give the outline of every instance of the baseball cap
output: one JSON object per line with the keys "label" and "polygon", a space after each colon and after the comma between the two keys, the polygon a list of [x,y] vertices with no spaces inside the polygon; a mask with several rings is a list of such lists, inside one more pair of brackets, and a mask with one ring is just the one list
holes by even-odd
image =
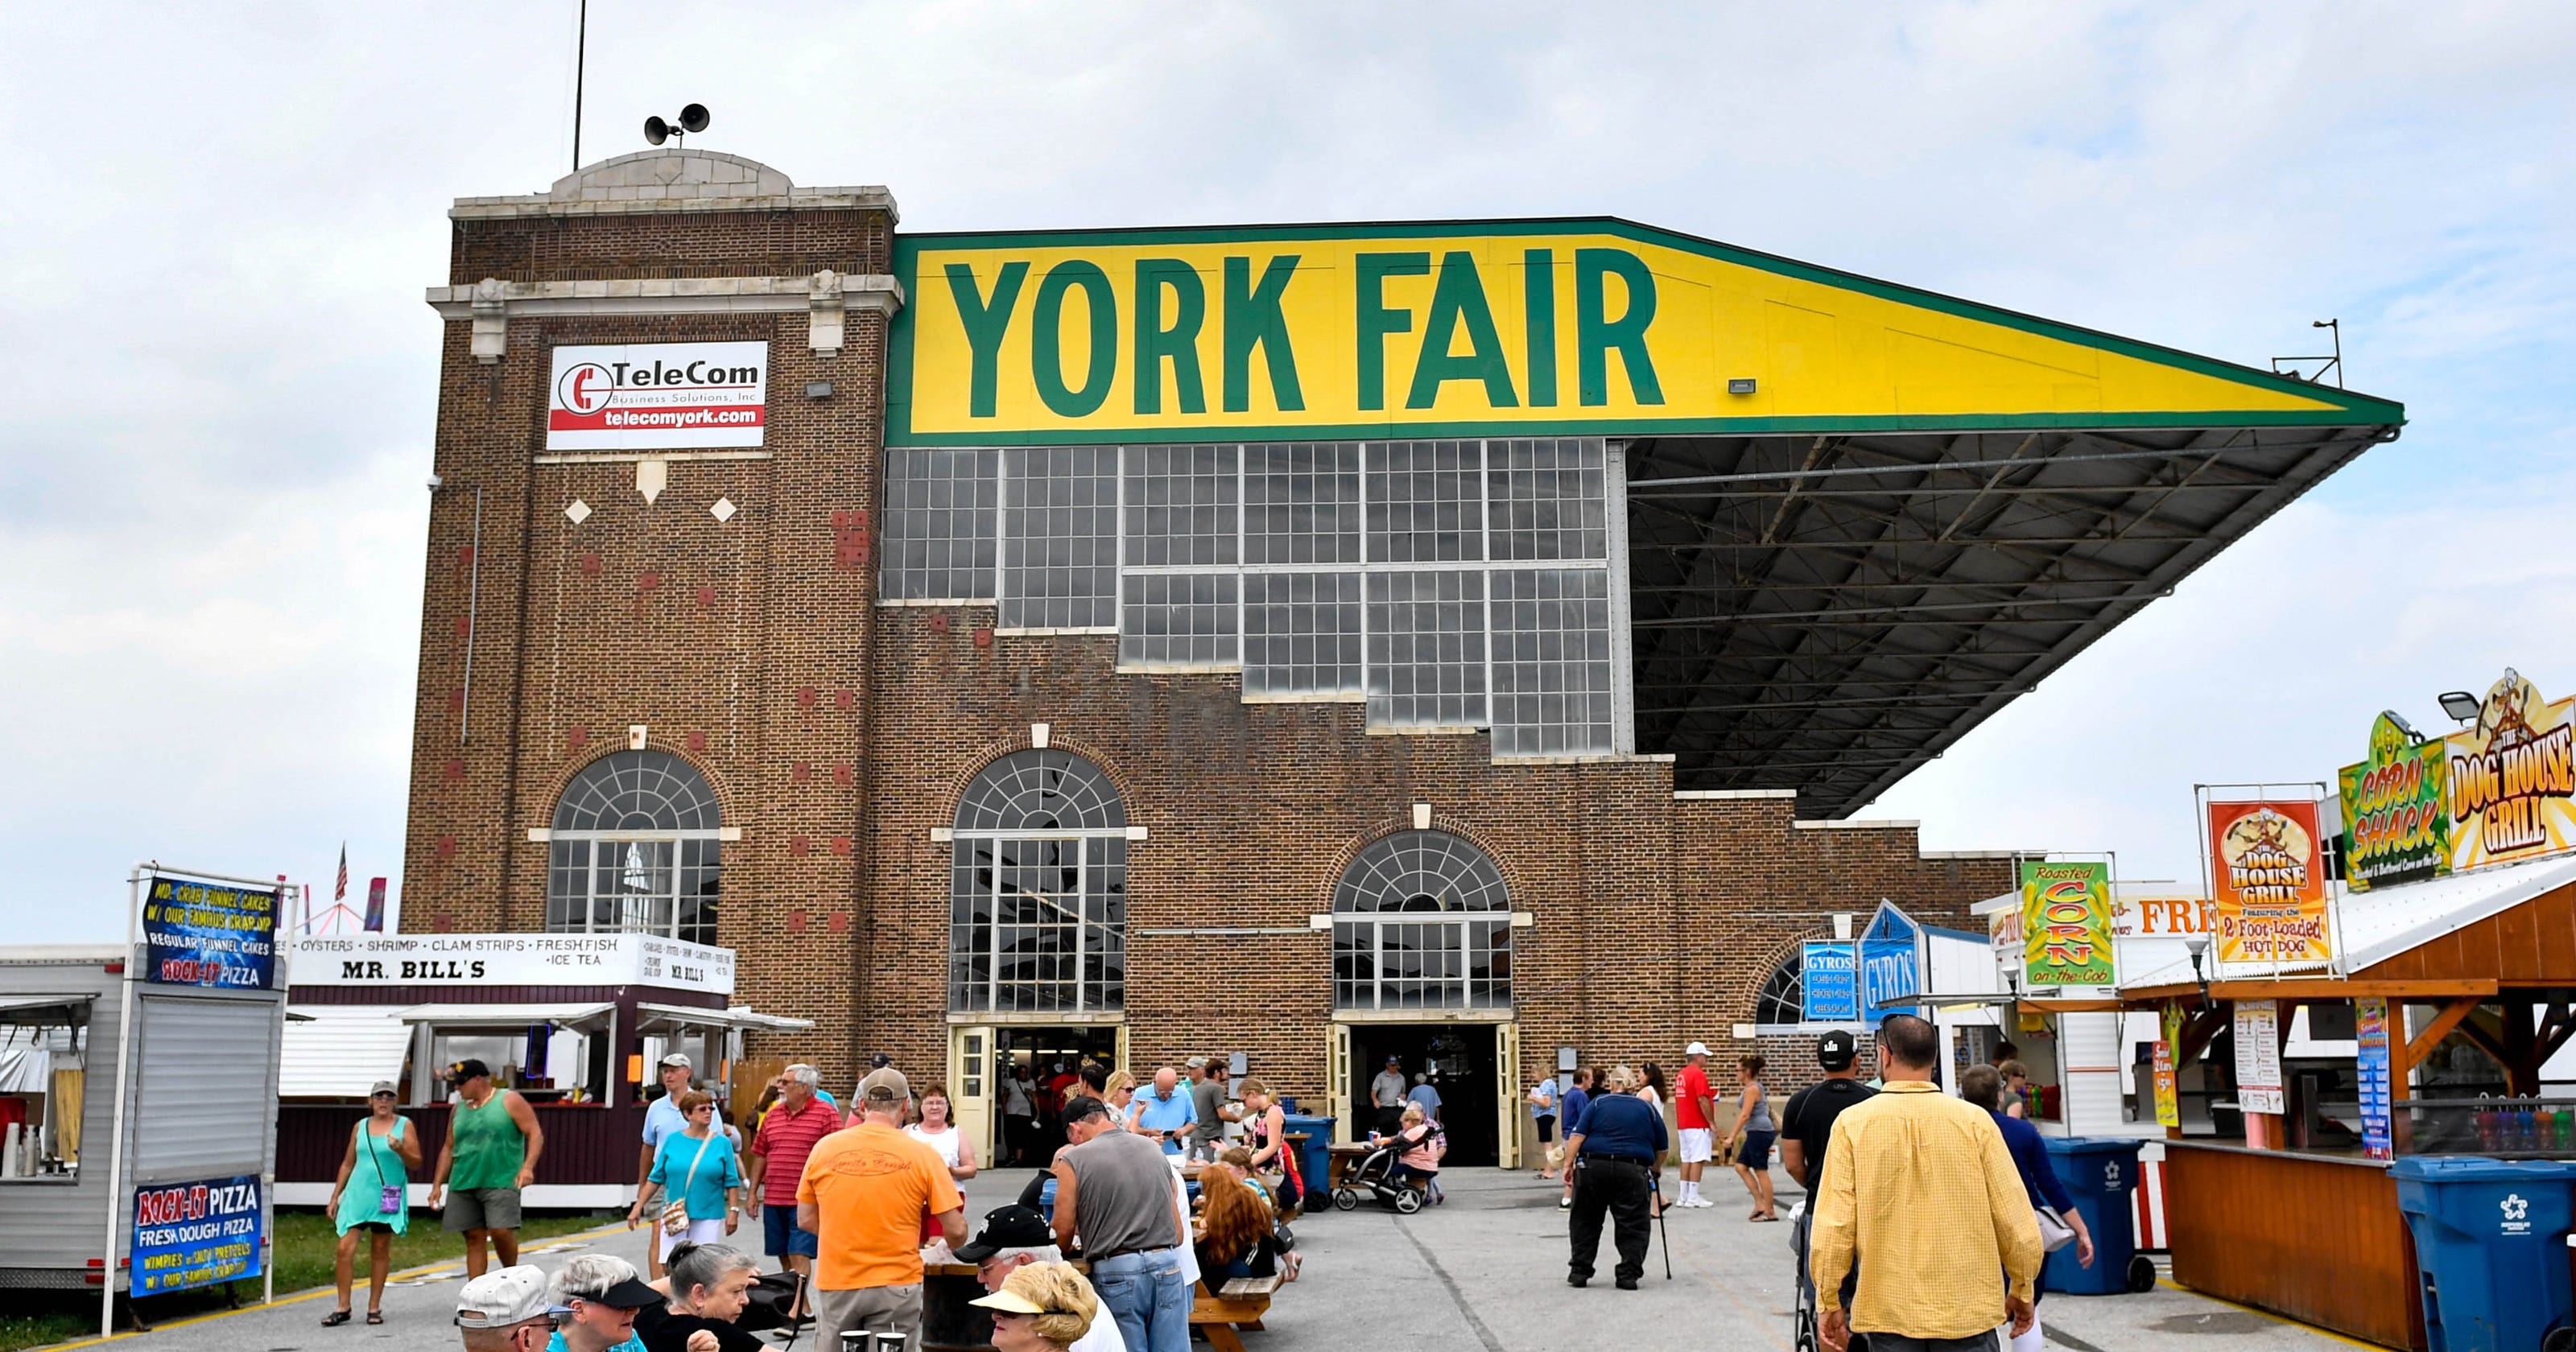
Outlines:
{"label": "baseball cap", "polygon": [[1848,1031],[1834,1030],[1821,1035],[1817,1047],[1817,1057],[1820,1065],[1827,1070],[1839,1070],[1849,1067],[1854,1061],[1856,1054],[1855,1038]]}
{"label": "baseball cap", "polygon": [[489,1078],[491,1074],[490,1068],[484,1061],[474,1058],[467,1058],[458,1063],[454,1078],[457,1083],[480,1077]]}
{"label": "baseball cap", "polygon": [[1386,1059],[1386,1064],[1393,1065],[1397,1065],[1401,1064],[1401,1057],[1398,1055],[1389,1055]]}
{"label": "baseball cap", "polygon": [[693,1063],[690,1057],[684,1053],[678,1052],[672,1052],[659,1059],[658,1066],[663,1068],[676,1067],[687,1069],[693,1068]]}
{"label": "baseball cap", "polygon": [[1704,1056],[1709,1054],[1709,1050],[1704,1042],[1694,1040],[1686,1047],[1686,1056]]}
{"label": "baseball cap", "polygon": [[1002,1249],[1043,1247],[1056,1243],[1051,1229],[1042,1214],[1033,1208],[1014,1204],[995,1209],[986,1215],[982,1230],[969,1242],[953,1251],[961,1262],[981,1263]]}
{"label": "baseball cap", "polygon": [[901,1072],[890,1067],[874,1069],[859,1082],[856,1093],[857,1099],[864,1103],[872,1098],[888,1102],[904,1102],[910,1097],[907,1077]]}
{"label": "baseball cap", "polygon": [[1201,1056],[1190,1056],[1185,1063],[1187,1068],[1195,1070],[1205,1068],[1208,1063],[1208,1058]]}
{"label": "baseball cap", "polygon": [[1108,1109],[1103,1101],[1095,1097],[1084,1095],[1071,1098],[1064,1105],[1061,1121],[1067,1124],[1079,1122],[1096,1115],[1105,1115]]}
{"label": "baseball cap", "polygon": [[378,1080],[372,1085],[369,1094],[371,1098],[378,1095],[389,1095],[399,1097],[399,1092],[395,1084],[389,1080]]}
{"label": "baseball cap", "polygon": [[[621,1309],[639,1309],[663,1303],[667,1298],[641,1280],[632,1265],[611,1255],[592,1255],[577,1257],[556,1278],[557,1290],[564,1302],[578,1299]],[[555,1310],[570,1313],[568,1305],[557,1305]]]}
{"label": "baseball cap", "polygon": [[466,1283],[459,1292],[455,1323],[466,1328],[502,1328],[547,1316],[552,1308],[547,1298],[547,1274],[533,1264],[496,1269]]}
{"label": "baseball cap", "polygon": [[880,1069],[890,1066],[890,1057],[886,1054],[881,1052],[872,1055],[870,1063],[872,1068]]}

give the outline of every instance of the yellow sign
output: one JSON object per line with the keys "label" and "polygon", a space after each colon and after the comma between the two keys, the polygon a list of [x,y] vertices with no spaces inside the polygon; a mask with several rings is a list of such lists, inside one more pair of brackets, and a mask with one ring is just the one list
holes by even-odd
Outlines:
{"label": "yellow sign", "polygon": [[2558,853],[2576,847],[2576,698],[2545,702],[2531,682],[2509,669],[2485,696],[2477,723],[2445,739],[2447,797],[2452,824],[2450,840],[2452,871]]}
{"label": "yellow sign", "polygon": [[1390,435],[1516,435],[2107,426],[2402,423],[2397,404],[1622,222],[1598,220],[898,237],[896,270],[909,298],[894,323],[887,441],[897,445],[1188,440],[1223,434],[1346,439]]}

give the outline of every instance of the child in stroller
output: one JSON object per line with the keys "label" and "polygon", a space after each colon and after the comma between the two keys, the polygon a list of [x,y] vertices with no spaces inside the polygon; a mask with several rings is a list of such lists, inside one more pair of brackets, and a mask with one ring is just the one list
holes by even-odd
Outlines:
{"label": "child in stroller", "polygon": [[1333,1191],[1334,1206],[1345,1211],[1356,1209],[1363,1190],[1400,1213],[1413,1214],[1427,1202],[1437,1203],[1443,1200],[1436,1180],[1446,1147],[1445,1133],[1437,1122],[1429,1119],[1420,1104],[1405,1108],[1399,1131],[1392,1136],[1370,1135],[1371,1152],[1355,1166],[1344,1186]]}

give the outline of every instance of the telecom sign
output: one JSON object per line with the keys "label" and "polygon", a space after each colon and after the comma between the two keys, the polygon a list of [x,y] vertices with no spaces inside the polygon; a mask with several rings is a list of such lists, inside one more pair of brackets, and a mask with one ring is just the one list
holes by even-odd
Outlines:
{"label": "telecom sign", "polygon": [[1887,1013],[1916,1013],[1914,998],[1922,993],[1922,975],[1926,966],[1923,951],[1924,938],[1920,927],[1892,903],[1883,901],[1859,941],[1858,957],[1862,1023],[1875,1030]]}
{"label": "telecom sign", "polygon": [[1802,945],[1802,1021],[1813,1023],[1851,1023],[1859,1021],[1858,964],[1854,943],[1847,941],[1815,941]]}
{"label": "telecom sign", "polygon": [[753,342],[556,347],[553,351],[546,444],[548,451],[628,451],[705,448],[757,448],[764,444],[768,344]]}

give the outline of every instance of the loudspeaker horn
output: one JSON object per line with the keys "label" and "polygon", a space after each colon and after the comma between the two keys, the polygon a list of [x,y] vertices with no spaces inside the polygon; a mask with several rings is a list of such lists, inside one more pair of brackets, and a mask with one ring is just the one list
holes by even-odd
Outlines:
{"label": "loudspeaker horn", "polygon": [[684,106],[679,115],[681,129],[692,134],[704,131],[710,124],[711,116],[708,109],[702,104],[692,102]]}
{"label": "loudspeaker horn", "polygon": [[647,117],[644,126],[644,135],[650,145],[659,146],[665,143],[672,130],[662,117],[657,115]]}

